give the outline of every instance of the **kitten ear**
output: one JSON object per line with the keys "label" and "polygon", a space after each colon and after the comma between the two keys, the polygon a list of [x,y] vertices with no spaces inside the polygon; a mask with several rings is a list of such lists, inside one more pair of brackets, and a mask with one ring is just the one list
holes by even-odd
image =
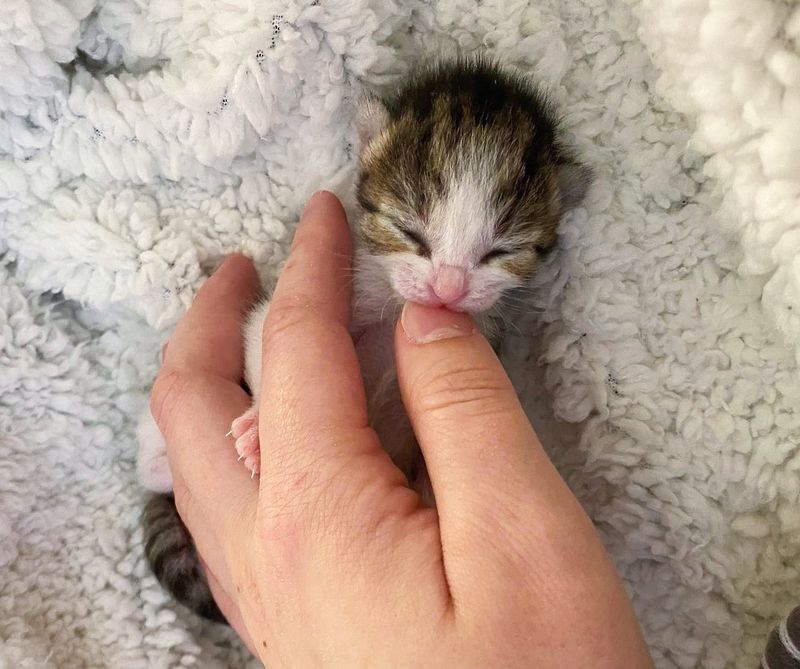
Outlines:
{"label": "kitten ear", "polygon": [[368,95],[363,98],[359,104],[356,116],[356,123],[358,131],[360,147],[360,152],[363,153],[369,143],[383,131],[388,124],[389,118],[388,112],[382,101],[373,95]]}
{"label": "kitten ear", "polygon": [[567,211],[579,205],[584,198],[594,178],[593,171],[588,166],[575,162],[566,162],[558,164],[558,181],[562,210]]}

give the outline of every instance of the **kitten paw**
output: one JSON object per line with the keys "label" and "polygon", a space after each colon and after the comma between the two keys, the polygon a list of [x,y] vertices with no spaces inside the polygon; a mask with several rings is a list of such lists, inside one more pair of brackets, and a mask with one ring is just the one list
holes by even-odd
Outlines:
{"label": "kitten paw", "polygon": [[252,476],[256,476],[260,469],[260,447],[258,429],[258,411],[256,407],[252,407],[240,417],[232,422],[230,434],[235,440],[235,448],[240,460],[244,461],[244,466],[249,470]]}

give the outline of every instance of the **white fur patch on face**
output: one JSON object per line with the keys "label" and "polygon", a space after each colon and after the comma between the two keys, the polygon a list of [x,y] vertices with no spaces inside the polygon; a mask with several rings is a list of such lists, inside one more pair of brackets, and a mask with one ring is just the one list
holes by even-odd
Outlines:
{"label": "white fur patch on face", "polygon": [[491,250],[494,228],[497,214],[490,202],[490,181],[477,169],[473,168],[452,176],[446,186],[443,199],[435,203],[431,209],[426,229],[428,242],[431,249],[434,262],[468,268],[479,263],[481,258]]}
{"label": "white fur patch on face", "polygon": [[[407,290],[406,298],[436,303],[436,297],[431,295],[431,283],[437,267],[448,265],[463,268],[466,272],[468,287],[464,296],[455,303],[445,305],[451,308],[476,313],[489,309],[499,300],[504,291],[521,285],[519,278],[497,266],[481,264],[482,258],[493,249],[494,230],[498,213],[491,199],[493,179],[486,173],[493,160],[479,160],[477,156],[462,170],[453,173],[444,191],[444,197],[431,208],[426,228],[426,236],[432,255],[423,268],[417,262],[396,268],[393,282],[402,295],[402,289]],[[409,297],[413,293],[417,298]]]}

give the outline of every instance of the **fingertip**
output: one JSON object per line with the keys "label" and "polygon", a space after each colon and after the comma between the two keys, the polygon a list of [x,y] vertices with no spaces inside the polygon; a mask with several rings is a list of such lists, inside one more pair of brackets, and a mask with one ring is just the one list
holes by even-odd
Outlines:
{"label": "fingertip", "polygon": [[329,249],[340,255],[350,255],[351,251],[350,231],[346,213],[342,204],[338,197],[329,191],[318,191],[309,200],[302,214],[296,235],[293,244],[293,249],[301,242],[311,237]]}
{"label": "fingertip", "polygon": [[422,345],[434,342],[461,337],[468,337],[475,332],[474,323],[468,314],[453,311],[440,307],[431,307],[411,302],[406,302],[403,308],[399,322],[401,329],[409,341],[415,344]]}
{"label": "fingertip", "polygon": [[238,277],[249,282],[258,281],[258,274],[252,260],[248,257],[241,253],[237,252],[226,256],[213,273],[214,276],[219,275],[225,276]]}
{"label": "fingertip", "polygon": [[260,278],[251,260],[239,252],[226,257],[219,267],[200,287],[189,309],[178,324],[170,342],[168,353],[163,351],[171,365],[187,370],[203,369],[217,373],[233,381],[241,378],[242,356],[242,340],[241,331],[243,318],[260,294],[262,289]]}
{"label": "fingertip", "polygon": [[227,256],[207,281],[207,286],[202,287],[200,293],[215,294],[219,299],[225,295],[224,300],[225,304],[216,305],[220,307],[225,307],[240,303],[243,299],[246,305],[250,303],[251,298],[261,290],[261,280],[253,262],[250,258],[240,253],[234,253]]}
{"label": "fingertip", "polygon": [[344,213],[343,205],[336,195],[330,191],[324,190],[318,190],[310,197],[304,209],[301,217],[304,218],[308,215],[315,213],[316,211],[328,209],[333,213]]}

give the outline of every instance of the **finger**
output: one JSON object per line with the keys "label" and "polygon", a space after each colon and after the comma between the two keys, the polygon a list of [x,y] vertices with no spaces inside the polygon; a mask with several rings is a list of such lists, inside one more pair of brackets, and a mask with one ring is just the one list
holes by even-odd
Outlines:
{"label": "finger", "polygon": [[196,372],[205,371],[238,382],[242,376],[242,326],[247,312],[259,294],[260,288],[259,278],[251,261],[242,255],[236,254],[228,257],[211,277],[201,287],[190,308],[180,322],[167,348],[163,351],[165,365],[175,368],[189,369]]}
{"label": "finger", "polygon": [[195,373],[172,370],[159,376],[153,389],[151,404],[165,438],[176,506],[198,549],[228,592],[232,592],[234,577],[229,567],[252,529],[258,491],[257,484],[237,459],[232,439],[226,438],[231,422],[249,407],[252,400],[238,384],[207,373]]}
{"label": "finger", "polygon": [[385,562],[365,556],[376,554],[392,535],[387,518],[393,521],[406,510],[410,514],[419,508],[417,499],[368,426],[365,395],[354,345],[350,335],[349,234],[342,206],[331,194],[320,194],[311,199],[297,229],[292,251],[278,282],[264,326],[260,425],[262,451],[257,536],[270,549],[263,554],[267,566],[262,584],[264,605],[272,608],[269,618],[303,624],[302,592],[345,592],[365,593],[354,596],[363,603],[363,596],[376,596],[374,584],[382,580]]}
{"label": "finger", "polygon": [[257,657],[258,653],[252,639],[249,634],[241,613],[235,601],[228,593],[207,563],[201,558],[200,562],[204,572],[210,589],[216,603],[227,621],[251,653]]}
{"label": "finger", "polygon": [[164,362],[151,394],[151,410],[166,442],[177,508],[199,548],[223,578],[225,555],[238,535],[234,530],[248,503],[254,505],[258,488],[236,458],[232,440],[226,438],[231,422],[248,408],[251,400],[238,384],[241,374],[243,313],[258,291],[258,279],[251,262],[242,256],[231,256],[199,290],[195,301],[179,324],[164,354]]}
{"label": "finger", "polygon": [[347,270],[351,253],[349,234],[343,209],[337,199],[329,193],[319,193],[309,202],[297,230],[290,255],[276,287],[263,330],[263,352],[261,432],[262,444],[269,441],[269,451],[261,476],[261,492],[275,492],[275,481],[281,482],[326,466],[334,453],[341,459],[357,441],[343,436],[367,428],[366,405],[357,358],[349,331],[350,309],[350,288]]}
{"label": "finger", "polygon": [[[444,571],[454,603],[468,596],[478,611],[496,606],[497,601],[512,601],[523,596],[525,606],[531,606],[524,584],[534,582],[543,597],[533,604],[541,613],[555,594],[567,591],[571,602],[586,594],[580,590],[590,578],[613,585],[608,598],[623,596],[610,563],[591,522],[546,455],[522,409],[511,382],[486,339],[476,329],[468,315],[406,303],[396,332],[395,347],[399,382],[403,399],[426,461],[437,504]],[[487,588],[487,564],[495,576]],[[536,570],[531,571],[531,554],[536,556]]]}
{"label": "finger", "polygon": [[453,530],[470,519],[497,513],[505,500],[511,508],[521,498],[527,499],[534,485],[546,488],[551,484],[565,488],[546,456],[518,400],[513,386],[487,340],[476,329],[468,315],[406,303],[395,336],[398,375],[403,399],[426,461],[436,498],[444,535],[445,527]]}
{"label": "finger", "polygon": [[266,380],[265,395],[276,397],[268,389],[279,391],[284,402],[298,411],[297,419],[310,426],[363,425],[366,421],[365,405],[355,352],[349,332],[351,288],[349,278],[351,247],[345,214],[338,200],[331,193],[321,192],[310,200],[298,226],[289,257],[277,284],[265,324],[263,344],[265,368],[262,378]]}
{"label": "finger", "polygon": [[231,422],[248,408],[249,399],[239,386],[242,370],[242,322],[247,309],[259,291],[259,280],[251,262],[240,254],[228,257],[200,289],[194,302],[180,322],[163,355],[164,361],[151,395],[152,413],[167,443],[167,452],[174,483],[176,504],[199,549],[218,564],[223,560],[215,530],[222,527],[231,538],[235,536],[232,529],[249,495],[255,497],[256,485],[236,459],[232,441],[226,438]]}

